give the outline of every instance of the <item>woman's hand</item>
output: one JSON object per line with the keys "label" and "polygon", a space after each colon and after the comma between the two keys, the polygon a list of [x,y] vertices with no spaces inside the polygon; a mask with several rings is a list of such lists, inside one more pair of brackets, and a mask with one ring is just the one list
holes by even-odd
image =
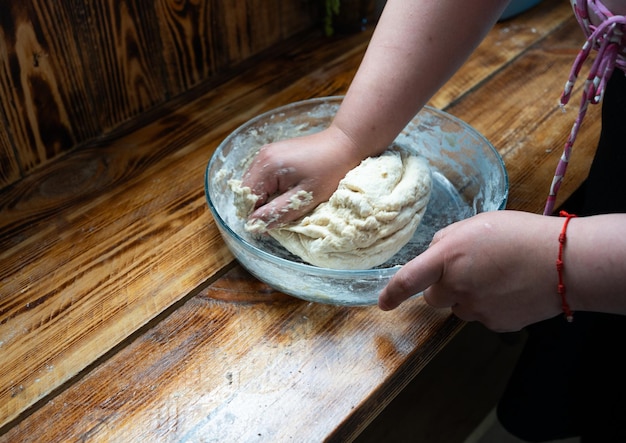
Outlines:
{"label": "woman's hand", "polygon": [[250,220],[260,220],[270,228],[292,221],[311,211],[320,203],[328,200],[345,174],[360,162],[361,158],[350,138],[338,128],[332,125],[323,131],[307,136],[277,142],[262,147],[243,177],[242,185],[251,188],[253,194],[259,197],[254,211],[250,216]]}
{"label": "woman's hand", "polygon": [[435,235],[429,249],[405,265],[392,279],[380,295],[379,306],[385,310],[393,309],[409,297],[424,290],[424,300],[430,305],[437,308],[452,308],[452,312],[462,319],[469,321],[479,321],[489,328],[498,331],[513,331],[535,322],[555,316],[561,312],[560,298],[557,292],[558,276],[555,269],[558,247],[558,238],[563,219],[512,211],[496,211],[481,214],[446,227]]}

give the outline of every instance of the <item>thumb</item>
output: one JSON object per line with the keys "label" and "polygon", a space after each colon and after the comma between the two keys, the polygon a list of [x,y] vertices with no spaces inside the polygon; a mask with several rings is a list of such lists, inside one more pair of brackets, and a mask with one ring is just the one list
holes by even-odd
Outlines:
{"label": "thumb", "polygon": [[380,293],[378,303],[379,308],[385,311],[391,310],[397,307],[404,301],[412,296],[421,292],[441,279],[444,267],[443,256],[440,252],[436,242],[431,247],[404,265],[391,279],[386,286]]}

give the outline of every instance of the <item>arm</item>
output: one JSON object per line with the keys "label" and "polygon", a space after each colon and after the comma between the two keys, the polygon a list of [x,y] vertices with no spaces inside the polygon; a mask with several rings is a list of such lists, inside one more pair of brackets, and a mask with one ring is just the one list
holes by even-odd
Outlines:
{"label": "arm", "polygon": [[391,0],[387,3],[363,60],[333,124],[350,139],[360,158],[376,154],[384,150],[431,97],[461,66],[492,27],[508,2],[501,0],[478,0],[461,2],[448,0],[424,1]]}
{"label": "arm", "polygon": [[[312,136],[271,144],[262,149],[244,176],[243,185],[251,188],[253,193],[260,197],[252,217],[271,222],[269,226],[294,220],[329,198],[341,178],[364,158],[382,152],[430,98],[452,75],[472,52],[495,22],[508,0],[479,0],[460,2],[453,0],[388,0],[360,67],[333,122],[328,129]],[[298,210],[287,210],[290,196],[301,190],[313,193],[313,199],[309,206]],[[271,196],[279,195],[270,204],[266,204]]]}
{"label": "arm", "polygon": [[[565,219],[512,211],[498,211],[484,213],[449,226],[437,233],[429,249],[403,267],[394,277],[380,295],[379,306],[385,310],[393,309],[410,296],[424,290],[424,298],[427,303],[437,308],[452,307],[452,311],[462,319],[470,321],[476,320],[497,331],[517,330],[529,324],[562,314],[561,299],[557,292],[558,276],[556,269],[559,235]],[[567,239],[564,251],[564,281],[569,305],[573,311],[580,310],[626,314],[626,214],[613,214],[572,219],[567,230]]]}

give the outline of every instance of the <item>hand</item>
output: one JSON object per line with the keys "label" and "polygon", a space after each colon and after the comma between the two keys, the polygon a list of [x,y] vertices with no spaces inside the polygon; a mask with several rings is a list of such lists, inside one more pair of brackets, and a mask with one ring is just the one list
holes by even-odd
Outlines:
{"label": "hand", "polygon": [[[345,174],[362,160],[350,139],[339,129],[331,125],[328,129],[311,135],[277,142],[262,147],[243,177],[242,185],[251,188],[253,194],[259,196],[254,211],[250,216],[251,220],[257,219],[266,223],[269,228],[295,220],[313,209],[320,203],[328,200]],[[309,198],[297,197],[303,191],[310,194]]]}
{"label": "hand", "polygon": [[437,308],[451,308],[454,314],[466,321],[479,321],[494,331],[511,331],[518,330],[529,324],[555,316],[561,312],[560,298],[557,293],[558,276],[555,267],[558,248],[558,237],[563,220],[556,217],[549,217],[514,211],[496,211],[481,214],[449,226],[436,233],[429,249],[405,265],[391,280],[380,294],[379,305],[382,310],[392,310],[409,297],[424,290],[423,299],[430,305]]}

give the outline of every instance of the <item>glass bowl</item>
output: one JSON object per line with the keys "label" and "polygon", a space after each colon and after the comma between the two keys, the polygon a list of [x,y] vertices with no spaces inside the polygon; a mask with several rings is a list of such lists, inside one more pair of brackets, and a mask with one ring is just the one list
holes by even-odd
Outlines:
{"label": "glass bowl", "polygon": [[383,265],[368,270],[341,270],[322,268],[303,263],[298,257],[292,255],[269,236],[258,238],[244,231],[245,220],[236,216],[232,191],[228,185],[229,179],[240,179],[259,148],[268,143],[320,131],[329,125],[344,97],[338,96],[300,101],[269,111],[246,122],[229,135],[218,147],[208,163],[205,175],[205,192],[209,207],[224,241],[242,266],[255,277],[281,292],[312,302],[354,306],[376,304],[379,292],[400,267],[427,248],[435,232],[452,223],[481,212],[505,209],[508,192],[508,177],[502,158],[483,136],[464,122],[442,111],[429,107],[424,107],[395,140],[396,145],[419,153],[429,161],[433,174],[433,185],[430,201],[422,221],[411,240],[395,255]]}

